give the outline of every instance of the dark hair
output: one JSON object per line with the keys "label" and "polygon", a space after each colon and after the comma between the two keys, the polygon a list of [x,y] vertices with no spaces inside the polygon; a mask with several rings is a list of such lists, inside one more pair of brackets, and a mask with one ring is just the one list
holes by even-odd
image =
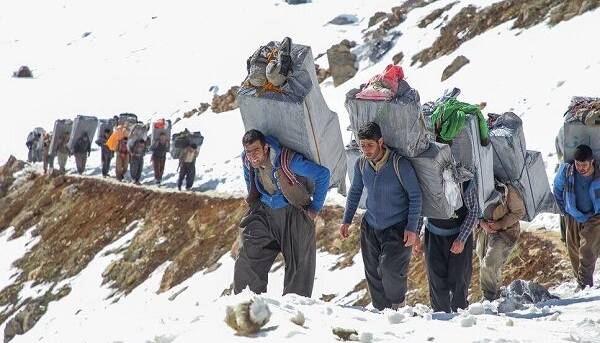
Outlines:
{"label": "dark hair", "polygon": [[196,149],[197,147],[198,146],[194,143],[193,143],[189,146],[193,149]]}
{"label": "dark hair", "polygon": [[104,133],[111,133],[111,130],[107,128],[107,129],[104,130]]}
{"label": "dark hair", "polygon": [[574,160],[582,162],[585,161],[589,161],[593,160],[593,152],[591,148],[587,145],[581,145],[577,146],[574,153]]}
{"label": "dark hair", "polygon": [[255,129],[251,129],[245,133],[242,139],[242,143],[244,146],[247,145],[251,144],[257,141],[260,141],[263,146],[265,143],[265,137],[263,133]]}
{"label": "dark hair", "polygon": [[361,140],[374,140],[376,141],[382,138],[381,130],[379,125],[377,123],[373,122],[367,122],[361,126],[358,132],[358,139]]}

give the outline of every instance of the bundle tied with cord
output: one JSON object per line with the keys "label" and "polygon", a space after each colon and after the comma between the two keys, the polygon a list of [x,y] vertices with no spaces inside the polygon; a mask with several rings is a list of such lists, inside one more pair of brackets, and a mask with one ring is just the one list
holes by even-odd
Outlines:
{"label": "bundle tied with cord", "polygon": [[271,42],[255,51],[247,61],[248,74],[238,92],[238,102],[245,130],[256,129],[264,134],[277,137],[282,145],[329,169],[331,175],[329,187],[337,187],[341,194],[345,194],[346,158],[339,121],[337,114],[330,110],[321,92],[310,47],[293,43],[287,38],[280,42]]}

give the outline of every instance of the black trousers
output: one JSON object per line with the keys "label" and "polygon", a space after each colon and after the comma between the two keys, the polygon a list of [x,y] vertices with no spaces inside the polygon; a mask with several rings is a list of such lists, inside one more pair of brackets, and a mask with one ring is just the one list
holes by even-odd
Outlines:
{"label": "black trousers", "polygon": [[139,182],[140,178],[141,179],[143,167],[143,157],[131,157],[130,164],[130,174],[132,178],[135,182]]}
{"label": "black trousers", "polygon": [[106,148],[103,147],[101,151],[102,169],[102,175],[104,176],[108,176],[110,168],[110,164],[114,154],[110,149]]}
{"label": "black trousers", "polygon": [[473,235],[469,235],[462,253],[457,255],[450,252],[451,247],[458,234],[447,236],[434,235],[426,229],[425,236],[425,253],[429,286],[430,300],[432,308],[435,312],[456,312],[459,308],[464,309],[468,307],[467,297],[472,275]]}
{"label": "black trousers", "polygon": [[182,163],[180,167],[179,174],[177,185],[179,189],[182,185],[185,178],[186,184],[186,189],[189,190],[192,188],[194,182],[195,176],[195,162],[190,162],[192,163]]}
{"label": "black trousers", "polygon": [[259,202],[258,202],[252,205],[241,222],[242,231],[240,235],[241,245],[239,255],[235,263],[234,272],[234,292],[237,294],[247,287],[255,293],[262,293],[267,291],[268,275],[277,255],[281,252],[285,261],[284,294],[293,293],[308,297],[312,295],[316,265],[316,241],[314,221],[303,211],[291,206],[278,209],[273,209]]}
{"label": "black trousers", "polygon": [[361,224],[361,249],[364,265],[367,283],[373,306],[380,310],[387,308],[392,308],[392,304],[400,304],[404,302],[407,288],[409,265],[411,257],[412,247],[405,247],[404,238],[404,224],[398,224],[382,230],[377,230],[369,226],[364,217]]}

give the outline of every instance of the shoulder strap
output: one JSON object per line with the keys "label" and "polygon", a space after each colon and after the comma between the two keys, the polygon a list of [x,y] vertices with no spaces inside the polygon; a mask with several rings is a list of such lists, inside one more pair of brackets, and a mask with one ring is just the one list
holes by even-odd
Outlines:
{"label": "shoulder strap", "polygon": [[300,183],[297,178],[295,174],[290,167],[291,162],[295,154],[295,152],[283,146],[280,155],[280,161],[281,169],[288,180],[290,184],[298,184]]}
{"label": "shoulder strap", "polygon": [[396,174],[397,178],[402,186],[402,187],[406,189],[404,186],[403,180],[402,179],[400,175],[399,166],[399,164],[401,157],[399,154],[393,153],[393,162],[394,170]]}
{"label": "shoulder strap", "polygon": [[367,161],[366,160],[362,155],[359,160],[359,168],[361,175],[364,175],[364,169]]}

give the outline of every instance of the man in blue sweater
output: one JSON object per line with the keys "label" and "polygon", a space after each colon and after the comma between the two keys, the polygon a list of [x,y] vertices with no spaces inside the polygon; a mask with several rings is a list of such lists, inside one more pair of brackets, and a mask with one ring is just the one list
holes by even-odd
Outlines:
{"label": "man in blue sweater", "polygon": [[356,162],[354,175],[348,196],[343,221],[339,231],[343,239],[349,237],[349,228],[358,206],[364,188],[367,189],[366,211],[361,224],[361,248],[367,282],[373,306],[380,310],[387,308],[395,309],[404,306],[407,287],[407,278],[412,246],[417,239],[422,205],[422,193],[414,170],[411,163],[386,147],[383,140],[380,127],[375,122],[367,122],[358,132],[359,143],[364,156]]}
{"label": "man in blue sweater", "polygon": [[268,274],[277,255],[281,252],[285,261],[284,294],[293,293],[308,297],[312,295],[316,263],[315,218],[323,207],[329,185],[330,173],[328,169],[307,159],[302,155],[282,146],[275,137],[265,136],[258,130],[247,131],[242,140],[244,151],[242,155],[244,166],[244,176],[249,195],[246,200],[250,207],[241,222],[240,249],[234,270],[234,292],[237,294],[247,287],[256,294],[267,291]]}
{"label": "man in blue sweater", "polygon": [[574,162],[562,163],[554,179],[554,196],[561,210],[565,216],[566,226],[566,240],[568,253],[578,284],[579,290],[587,286],[593,286],[593,275],[597,258],[600,251],[600,171],[598,164],[594,161],[592,149],[586,145],[579,145],[576,149],[574,155]]}

